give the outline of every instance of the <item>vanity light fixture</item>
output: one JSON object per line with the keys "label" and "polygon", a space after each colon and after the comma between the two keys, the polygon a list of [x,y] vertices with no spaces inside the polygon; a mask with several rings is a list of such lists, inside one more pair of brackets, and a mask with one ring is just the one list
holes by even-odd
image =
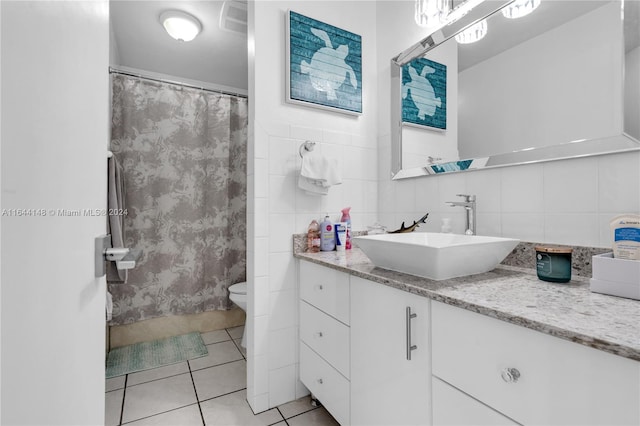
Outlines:
{"label": "vanity light fixture", "polygon": [[480,21],[461,32],[454,37],[456,41],[461,44],[467,44],[476,42],[482,39],[486,35],[488,27],[486,19],[482,19],[484,20]]}
{"label": "vanity light fixture", "polygon": [[181,11],[172,10],[163,12],[160,16],[160,21],[163,26],[169,35],[176,40],[185,42],[193,40],[200,32],[202,30],[202,26],[199,20],[191,15]]}
{"label": "vanity light fixture", "polygon": [[542,0],[516,0],[508,6],[502,9],[502,13],[504,17],[511,19],[515,19],[523,17],[529,14],[535,10],[540,4]]}
{"label": "vanity light fixture", "polygon": [[452,0],[415,0],[415,22],[422,27],[432,27],[445,21],[452,8]]}

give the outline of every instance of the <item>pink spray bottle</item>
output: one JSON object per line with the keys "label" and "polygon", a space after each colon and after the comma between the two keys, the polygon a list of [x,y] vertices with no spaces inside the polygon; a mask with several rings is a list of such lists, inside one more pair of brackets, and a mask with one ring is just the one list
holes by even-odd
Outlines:
{"label": "pink spray bottle", "polygon": [[350,208],[352,207],[347,207],[343,209],[342,210],[342,216],[339,222],[343,222],[347,224],[346,229],[346,238],[345,249],[349,250],[350,249],[352,248],[351,239],[351,227]]}

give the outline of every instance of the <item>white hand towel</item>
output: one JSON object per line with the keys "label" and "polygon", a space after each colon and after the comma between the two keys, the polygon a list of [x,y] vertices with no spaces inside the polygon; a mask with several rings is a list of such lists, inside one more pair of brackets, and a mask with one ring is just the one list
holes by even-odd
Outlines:
{"label": "white hand towel", "polygon": [[298,184],[300,188],[310,193],[326,195],[330,186],[341,184],[341,176],[338,165],[337,159],[328,158],[316,151],[305,152],[305,154],[302,159],[302,164]]}

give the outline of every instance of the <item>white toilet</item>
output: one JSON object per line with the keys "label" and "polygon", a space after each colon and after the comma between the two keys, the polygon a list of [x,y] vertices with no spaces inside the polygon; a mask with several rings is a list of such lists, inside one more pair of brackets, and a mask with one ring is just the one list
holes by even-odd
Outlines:
{"label": "white toilet", "polygon": [[[230,300],[236,304],[239,307],[246,313],[247,309],[247,283],[245,282],[235,284],[231,285],[228,289],[230,293]],[[246,326],[245,326],[241,342],[242,347],[246,348]]]}

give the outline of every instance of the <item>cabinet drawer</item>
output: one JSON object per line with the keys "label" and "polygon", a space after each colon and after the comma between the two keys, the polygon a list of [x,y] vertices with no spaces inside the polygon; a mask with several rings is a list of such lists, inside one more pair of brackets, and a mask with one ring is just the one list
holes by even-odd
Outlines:
{"label": "cabinet drawer", "polygon": [[301,300],[300,305],[300,339],[348,379],[349,377],[349,327],[345,325],[305,302]]}
{"label": "cabinet drawer", "polygon": [[301,260],[299,269],[300,277],[300,298],[344,323],[349,325],[349,275],[332,269]]}
{"label": "cabinet drawer", "polygon": [[305,344],[301,342],[300,347],[300,380],[310,391],[325,407],[341,425],[348,425],[350,417],[349,411],[350,403],[350,386],[349,381],[345,378],[321,358]]}
{"label": "cabinet drawer", "polygon": [[[472,312],[437,302],[432,302],[432,314],[433,374],[519,423],[540,425],[551,424],[555,425],[570,424],[591,425],[640,424],[640,363]],[[508,369],[517,369],[511,371],[512,380],[508,376]]]}
{"label": "cabinet drawer", "polygon": [[470,425],[479,426],[517,426],[518,424],[494,410],[446,383],[434,377],[432,382],[433,402],[433,426],[451,426],[455,425],[466,426]]}

